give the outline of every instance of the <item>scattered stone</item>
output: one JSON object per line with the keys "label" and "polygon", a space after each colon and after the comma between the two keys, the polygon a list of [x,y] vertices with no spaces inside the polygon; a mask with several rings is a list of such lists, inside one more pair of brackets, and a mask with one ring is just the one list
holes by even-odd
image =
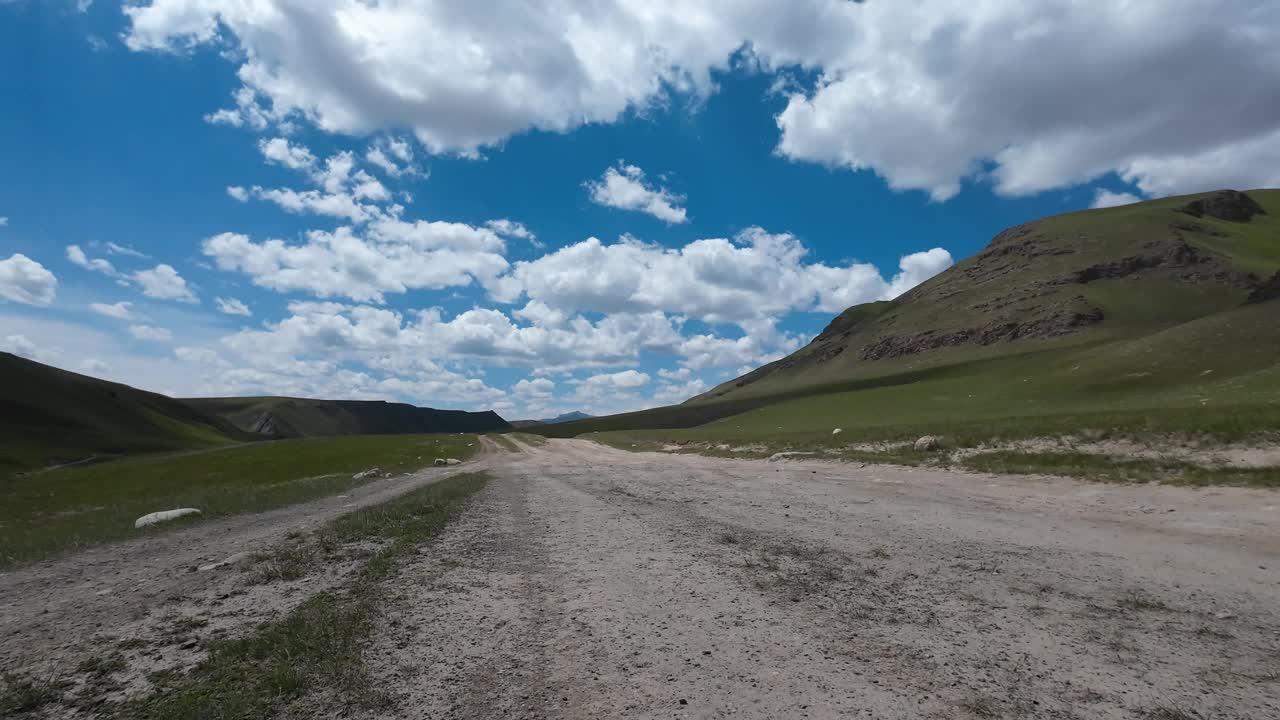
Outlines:
{"label": "scattered stone", "polygon": [[1231,619],[1235,617],[1234,613],[1230,611],[1225,611],[1215,614],[1215,618],[1220,620]]}
{"label": "scattered stone", "polygon": [[461,460],[454,458],[446,458],[446,464],[451,466],[453,465],[457,465],[461,464]]}
{"label": "scattered stone", "polygon": [[444,466],[448,464],[445,458],[437,458],[433,461],[435,466]]}
{"label": "scattered stone", "polygon": [[783,460],[813,456],[817,454],[813,452],[802,452],[792,451],[790,452],[781,452],[771,455],[768,459],[769,462],[777,462]]}
{"label": "scattered stone", "polygon": [[843,432],[842,428],[836,428],[832,430],[832,435],[836,435],[841,433]]}
{"label": "scattered stone", "polygon": [[203,572],[212,570],[237,563],[248,557],[249,553],[245,552],[240,552],[229,556],[221,561],[211,563],[197,567],[197,571]]}
{"label": "scattered stone", "polygon": [[141,528],[158,523],[164,522],[191,515],[197,515],[202,514],[200,510],[193,508],[181,508],[171,510],[155,512],[142,516],[135,521],[135,529]]}
{"label": "scattered stone", "polygon": [[358,473],[352,476],[352,480],[362,480],[371,477],[376,477],[381,472],[379,467],[374,467]]}
{"label": "scattered stone", "polygon": [[915,451],[931,451],[939,449],[942,443],[940,437],[931,435],[919,438],[914,444]]}

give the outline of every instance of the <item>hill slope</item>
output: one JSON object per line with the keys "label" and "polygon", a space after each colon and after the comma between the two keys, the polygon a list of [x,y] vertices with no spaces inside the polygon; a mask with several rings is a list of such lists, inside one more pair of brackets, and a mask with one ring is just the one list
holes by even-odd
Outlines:
{"label": "hill slope", "polygon": [[218,416],[244,431],[275,438],[284,438],[368,434],[394,434],[456,432],[490,432],[507,430],[512,427],[493,411],[471,412],[422,408],[407,404],[375,401],[319,400],[280,397],[186,399],[182,401],[203,412]]}
{"label": "hill slope", "polygon": [[51,367],[7,353],[0,353],[0,377],[5,391],[0,394],[0,473],[78,460],[97,455],[113,455],[201,448],[233,443],[250,437],[229,423],[169,397]]}
{"label": "hill slope", "polygon": [[925,429],[940,418],[980,421],[1062,413],[1135,412],[1126,422],[1148,422],[1148,409],[1241,406],[1280,401],[1280,322],[1275,304],[1280,292],[1280,190],[1221,191],[1046,218],[1001,232],[986,249],[893,301],[854,306],[839,315],[806,347],[677,406],[535,429],[540,434],[564,436],[594,431],[695,427],[722,437],[753,437],[790,432],[815,433],[837,427]]}

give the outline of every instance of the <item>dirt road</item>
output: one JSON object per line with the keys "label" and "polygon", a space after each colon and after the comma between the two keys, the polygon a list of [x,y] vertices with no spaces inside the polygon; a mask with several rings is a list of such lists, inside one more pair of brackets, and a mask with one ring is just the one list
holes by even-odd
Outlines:
{"label": "dirt road", "polygon": [[[488,467],[494,478],[460,518],[392,582],[393,598],[366,653],[377,681],[399,701],[383,717],[426,718],[789,718],[793,717],[1280,718],[1280,493],[1250,490],[1097,485],[1064,480],[806,462],[735,461],[680,455],[632,454],[581,441],[554,441],[513,454],[493,445],[473,467]],[[431,480],[430,474],[365,487],[358,498],[332,499],[262,515],[216,522],[0,576],[0,670],[66,651],[84,634],[121,636],[131,623],[180,597],[185,612],[207,612],[208,602],[263,604],[263,597],[219,598],[228,580],[189,567],[277,539],[290,529]],[[323,576],[289,590],[300,597],[325,585]]]}
{"label": "dirt road", "polygon": [[1280,718],[1280,497],[1271,492],[1090,485],[1078,482],[810,463],[742,461],[621,452],[580,441],[556,441],[496,470],[496,479],[428,555],[396,580],[399,597],[369,651],[380,678],[399,695],[400,717],[747,718],[835,717]]}

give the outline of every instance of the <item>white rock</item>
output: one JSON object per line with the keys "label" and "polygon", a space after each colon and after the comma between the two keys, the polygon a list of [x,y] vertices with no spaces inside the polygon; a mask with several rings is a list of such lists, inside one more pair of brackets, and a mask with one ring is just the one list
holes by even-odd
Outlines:
{"label": "white rock", "polygon": [[915,451],[928,451],[935,450],[941,447],[941,438],[936,436],[923,436],[913,443]]}
{"label": "white rock", "polygon": [[816,455],[814,452],[800,452],[793,451],[789,452],[780,452],[774,454],[768,458],[768,462],[777,462],[783,460]]}
{"label": "white rock", "polygon": [[196,515],[201,514],[200,510],[193,508],[181,508],[177,509],[155,512],[142,516],[135,521],[135,529],[144,527],[158,523],[164,522],[191,515]]}
{"label": "white rock", "polygon": [[434,461],[434,465],[439,466],[444,466],[448,464],[445,458],[436,458]]}
{"label": "white rock", "polygon": [[204,565],[198,567],[197,570],[203,572],[208,571],[229,565],[237,563],[249,556],[249,552],[240,552],[232,555],[220,561]]}
{"label": "white rock", "polygon": [[358,473],[352,476],[352,480],[361,480],[370,477],[376,477],[381,472],[379,468],[375,467]]}
{"label": "white rock", "polygon": [[842,428],[836,428],[832,430],[832,435],[836,435],[841,433],[842,432],[843,432]]}
{"label": "white rock", "polygon": [[461,460],[454,458],[447,458],[446,461],[447,465],[456,465],[461,464]]}

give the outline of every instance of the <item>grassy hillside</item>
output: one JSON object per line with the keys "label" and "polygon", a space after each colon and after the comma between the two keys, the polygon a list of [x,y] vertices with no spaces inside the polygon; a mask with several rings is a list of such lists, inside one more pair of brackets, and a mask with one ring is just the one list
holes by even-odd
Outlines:
{"label": "grassy hillside", "polygon": [[930,433],[1025,436],[1091,427],[1233,434],[1280,429],[1280,302],[1266,289],[1280,267],[1280,191],[1262,190],[1241,197],[1211,193],[1051,217],[1003,232],[984,250],[894,301],[856,306],[839,315],[809,346],[681,405],[560,425],[529,428],[529,432],[564,437],[590,432],[631,431],[626,438],[825,443],[909,437]]}
{"label": "grassy hillside", "polygon": [[200,411],[221,417],[241,430],[277,438],[286,438],[367,434],[404,434],[446,432],[490,432],[510,429],[510,425],[493,411],[471,412],[422,408],[406,404],[377,401],[317,400],[280,397],[246,397],[242,398],[203,398],[182,400]]}
{"label": "grassy hillside", "polygon": [[241,441],[250,437],[229,423],[169,397],[53,368],[7,353],[0,353],[0,379],[5,390],[0,395],[0,476],[19,470],[82,460],[92,457],[213,447]]}
{"label": "grassy hillside", "polygon": [[148,512],[190,506],[203,510],[196,522],[223,515],[269,509],[342,492],[369,480],[352,478],[355,473],[377,466],[382,472],[401,473],[432,464],[436,457],[469,458],[480,446],[474,435],[387,435],[260,442],[195,452],[128,458],[98,464],[67,467],[0,481],[5,502],[0,504],[0,568],[111,541],[138,536],[132,522]]}

